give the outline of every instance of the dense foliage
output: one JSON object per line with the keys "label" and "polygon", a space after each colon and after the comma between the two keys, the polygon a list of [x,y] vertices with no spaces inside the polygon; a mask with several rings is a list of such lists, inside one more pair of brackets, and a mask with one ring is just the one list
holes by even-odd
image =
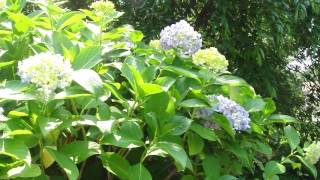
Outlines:
{"label": "dense foliage", "polygon": [[277,179],[295,175],[305,178],[317,178],[316,164],[319,159],[320,142],[300,143],[300,133],[292,126],[298,123],[294,117],[275,113],[275,104],[271,98],[263,98],[244,80],[227,72],[227,66],[232,63],[214,47],[201,49],[202,43],[207,44],[206,33],[203,37],[186,21],[179,21],[162,29],[159,40],[154,40],[148,45],[143,42],[143,33],[134,29],[129,25],[119,25],[118,19],[123,13],[116,10],[113,3],[109,1],[97,1],[90,5],[90,9],[71,11],[51,2],[37,1],[32,2],[32,13],[25,9],[26,0],[0,1],[0,70],[1,75],[0,98],[0,132],[0,179],[22,178],[51,179],[111,179],[115,177],[122,179],[210,179],[229,179],[246,178]]}

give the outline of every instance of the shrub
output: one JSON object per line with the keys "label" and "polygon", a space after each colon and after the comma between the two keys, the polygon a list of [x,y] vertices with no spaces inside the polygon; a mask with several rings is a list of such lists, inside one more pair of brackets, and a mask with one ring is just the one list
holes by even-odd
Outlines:
{"label": "shrub", "polygon": [[[316,177],[317,171],[314,164],[319,156],[316,152],[310,150],[319,142],[301,149],[298,133],[291,124],[297,123],[295,119],[289,116],[274,113],[276,108],[272,99],[260,97],[246,81],[226,71],[227,61],[214,47],[201,51],[201,36],[185,21],[181,21],[186,28],[165,28],[159,41],[153,40],[150,47],[142,42],[143,34],[135,30],[129,25],[114,27],[113,23],[124,13],[115,10],[113,4],[108,1],[95,2],[89,10],[70,11],[50,2],[34,1],[35,11],[26,15],[21,12],[26,4],[24,0],[8,0],[1,6],[0,17],[0,64],[1,72],[0,101],[1,109],[0,178],[5,179],[40,177],[46,179],[50,176],[61,176],[71,180],[80,179],[91,166],[98,168],[91,170],[92,177],[101,168],[105,168],[104,175],[110,179],[115,176],[121,179],[168,179],[172,178],[191,179],[236,179],[236,177],[260,177],[266,179],[279,179],[278,175],[286,172],[286,163],[291,165],[293,169],[301,169],[301,162]],[[282,141],[288,142],[290,149]]]}

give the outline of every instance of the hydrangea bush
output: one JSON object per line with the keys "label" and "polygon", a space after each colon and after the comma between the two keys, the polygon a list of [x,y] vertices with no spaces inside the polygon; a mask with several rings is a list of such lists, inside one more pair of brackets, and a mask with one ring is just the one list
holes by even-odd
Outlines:
{"label": "hydrangea bush", "polygon": [[75,11],[64,9],[49,1],[27,1],[35,6],[35,11],[29,14],[23,14],[26,0],[6,0],[0,12],[0,82],[0,179],[7,179],[85,179],[122,179],[126,180],[173,179],[230,179],[245,178],[278,179],[288,171],[295,170],[306,178],[317,177],[317,170],[314,164],[319,160],[319,142],[306,142],[303,148],[294,125],[297,121],[292,117],[280,114],[275,114],[276,108],[272,99],[262,97],[244,80],[227,72],[228,60],[215,48],[202,49],[201,35],[197,32],[184,20],[164,28],[160,34],[160,40],[154,40],[147,45],[143,41],[143,34],[129,25],[115,26],[115,22],[123,13],[116,10],[110,1],[98,1],[93,3],[90,9]]}

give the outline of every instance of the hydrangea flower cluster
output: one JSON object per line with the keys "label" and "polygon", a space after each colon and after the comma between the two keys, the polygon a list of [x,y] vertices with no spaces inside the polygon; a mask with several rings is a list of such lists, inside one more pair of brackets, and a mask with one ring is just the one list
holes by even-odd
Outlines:
{"label": "hydrangea flower cluster", "polygon": [[220,53],[216,48],[212,47],[206,49],[200,50],[194,54],[193,53],[192,59],[194,64],[202,66],[203,65],[205,65],[210,69],[217,71],[225,70],[226,69],[228,65],[228,61],[226,60],[225,56]]}
{"label": "hydrangea flower cluster", "polygon": [[[218,112],[223,114],[229,121],[232,126],[233,129],[239,131],[244,131],[250,128],[250,122],[249,113],[241,106],[235,102],[221,95],[217,96],[213,95],[208,98],[213,102],[217,101],[217,104],[210,108],[200,109],[198,112],[199,116],[203,118],[207,118],[211,116],[214,112]],[[210,124],[206,123],[204,125],[208,127],[213,129],[217,129],[217,125],[213,123]]]}
{"label": "hydrangea flower cluster", "polygon": [[6,0],[0,0],[0,10],[4,8],[5,8],[6,4]]}
{"label": "hydrangea flower cluster", "polygon": [[305,159],[312,164],[316,164],[317,162],[320,158],[320,142],[313,142],[311,145],[304,149],[305,153]]}
{"label": "hydrangea flower cluster", "polygon": [[102,0],[101,1],[97,1],[92,3],[90,7],[96,12],[98,16],[101,16],[106,14],[113,13],[115,12],[115,8],[114,4],[110,1],[106,0],[107,1]]}
{"label": "hydrangea flower cluster", "polygon": [[18,74],[20,77],[22,82],[35,84],[39,89],[38,89],[43,95],[45,100],[47,100],[54,94],[55,90],[59,88],[61,89],[65,88],[70,85],[72,79],[72,75],[73,71],[70,62],[65,60],[62,56],[57,54],[53,54],[49,52],[41,53],[30,57],[18,63]]}
{"label": "hydrangea flower cluster", "polygon": [[152,40],[149,42],[149,46],[150,46],[156,49],[161,49],[160,40]]}
{"label": "hydrangea flower cluster", "polygon": [[191,55],[198,51],[202,46],[202,41],[201,34],[200,34],[194,30],[194,29],[190,24],[183,20],[180,21],[167,27],[165,27],[160,33],[160,43],[161,47],[165,50],[169,50],[170,49],[175,48],[183,54],[187,55]]}

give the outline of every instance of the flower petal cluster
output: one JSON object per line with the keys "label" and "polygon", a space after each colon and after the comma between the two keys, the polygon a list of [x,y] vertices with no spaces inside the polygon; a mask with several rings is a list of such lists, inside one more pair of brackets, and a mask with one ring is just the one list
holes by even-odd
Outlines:
{"label": "flower petal cluster", "polygon": [[[198,115],[201,117],[207,118],[211,116],[214,112],[218,112],[224,115],[229,121],[232,126],[233,129],[239,131],[244,131],[250,128],[250,122],[249,113],[241,106],[235,102],[221,95],[217,96],[216,95],[212,95],[208,98],[213,102],[217,102],[215,105],[210,108],[206,108],[198,110]],[[216,129],[217,124],[210,124],[206,123],[205,125],[211,128]]]}
{"label": "flower petal cluster", "polygon": [[316,164],[320,158],[320,142],[314,142],[306,148],[304,149],[305,153],[305,158],[308,162],[312,164]]}
{"label": "flower petal cluster", "polygon": [[97,1],[92,3],[90,7],[96,12],[98,16],[113,13],[115,12],[115,7],[113,3],[113,2],[106,0],[107,1],[102,0],[101,1]]}
{"label": "flower petal cluster", "polygon": [[191,55],[198,51],[202,46],[202,41],[201,34],[200,34],[194,30],[194,29],[190,24],[183,20],[180,21],[167,27],[165,27],[160,33],[160,43],[161,47],[165,50],[169,50],[170,49],[175,48],[181,53],[187,55]]}
{"label": "flower petal cluster", "polygon": [[61,55],[57,54],[53,54],[49,52],[44,52],[46,53],[41,53],[30,57],[18,63],[18,74],[20,77],[22,82],[35,84],[39,88],[38,90],[44,95],[44,99],[47,100],[54,94],[55,90],[59,88],[61,89],[65,88],[69,86],[72,80],[72,75],[73,71],[70,62],[64,59]]}
{"label": "flower petal cluster", "polygon": [[150,46],[156,49],[160,50],[161,49],[160,40],[152,40],[149,42],[149,46]]}
{"label": "flower petal cluster", "polygon": [[220,53],[215,47],[211,47],[209,48],[197,51],[194,55],[193,53],[192,59],[194,64],[202,66],[204,65],[210,69],[217,71],[225,70],[226,69],[228,65],[228,61],[226,60],[225,56]]}

